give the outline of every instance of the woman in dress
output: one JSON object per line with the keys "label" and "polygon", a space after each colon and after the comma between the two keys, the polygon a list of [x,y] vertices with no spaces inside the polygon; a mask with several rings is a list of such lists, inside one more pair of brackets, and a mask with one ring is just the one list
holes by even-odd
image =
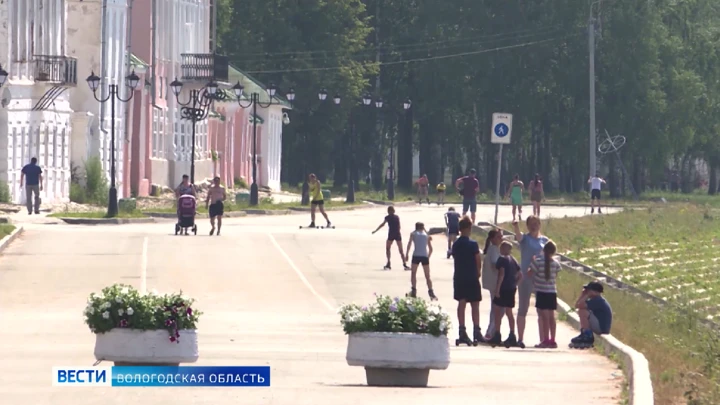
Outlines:
{"label": "woman in dress", "polygon": [[536,173],[534,178],[529,184],[529,190],[533,207],[533,215],[539,217],[540,215],[541,202],[544,200],[544,195],[543,184],[542,179],[540,175]]}
{"label": "woman in dress", "polygon": [[506,199],[509,195],[512,205],[513,221],[515,221],[517,212],[518,216],[518,220],[522,222],[522,197],[524,189],[524,183],[519,180],[519,175],[517,174],[513,177],[513,181],[509,184],[506,196]]}

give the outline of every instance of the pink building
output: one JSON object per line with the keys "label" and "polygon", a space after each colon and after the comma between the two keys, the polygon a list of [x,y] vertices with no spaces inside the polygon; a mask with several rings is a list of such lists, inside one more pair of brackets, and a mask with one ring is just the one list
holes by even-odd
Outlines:
{"label": "pink building", "polygon": [[[268,105],[269,97],[261,84],[229,65],[227,58],[215,53],[212,36],[214,0],[152,0],[145,2],[135,2],[132,9],[132,61],[138,74],[147,85],[136,91],[128,115],[129,140],[124,158],[125,169],[121,182],[124,195],[148,196],[154,186],[176,187],[183,174],[190,174],[192,155],[192,122],[182,118],[182,108],[168,84],[177,78],[184,84],[180,97],[180,102],[187,102],[193,89],[200,90],[213,79],[224,89],[229,89],[235,82],[240,82],[248,95],[254,92],[260,95],[261,104]],[[195,183],[218,175],[227,186],[242,180],[249,185],[252,180],[252,149],[253,119],[257,120],[258,185],[280,190],[280,178],[283,111],[291,106],[285,101],[276,99],[269,108],[258,108],[258,117],[251,117],[251,109],[241,108],[231,90],[223,90],[227,100],[215,102],[207,119],[196,123],[195,150]],[[243,107],[250,103],[243,99]]]}

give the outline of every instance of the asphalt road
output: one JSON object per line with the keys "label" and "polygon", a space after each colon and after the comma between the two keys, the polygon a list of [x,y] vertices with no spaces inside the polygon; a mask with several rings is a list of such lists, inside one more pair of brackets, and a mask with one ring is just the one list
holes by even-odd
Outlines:
{"label": "asphalt road", "polygon": [[[221,236],[209,237],[207,219],[199,219],[199,236],[174,236],[172,222],[145,225],[87,226],[28,224],[25,232],[0,258],[0,327],[4,351],[0,359],[0,403],[11,405],[177,404],[280,404],[307,405],[479,403],[490,404],[541,404],[556,403],[613,404],[619,402],[622,378],[617,366],[598,353],[566,349],[566,342],[578,333],[563,323],[558,324],[558,350],[451,347],[452,363],[448,370],[431,372],[428,389],[367,388],[363,368],[348,366],[345,361],[346,338],[341,329],[335,309],[343,303],[372,301],[374,293],[401,296],[409,290],[409,273],[403,270],[395,251],[393,271],[383,271],[385,231],[370,235],[385,215],[384,207],[370,209],[329,213],[337,229],[321,230],[297,229],[309,222],[307,214],[227,219]],[[51,371],[52,366],[92,366],[94,337],[82,320],[87,295],[117,281],[164,292],[180,290],[197,299],[196,307],[205,313],[199,324],[201,358],[196,365],[271,365],[273,386],[269,388],[52,388]],[[435,289],[444,308],[454,315],[456,305],[452,299],[452,260],[444,259],[444,238],[434,236],[437,253],[431,260]],[[428,227],[443,225],[443,207],[398,207],[404,233],[409,233],[415,221],[424,221]],[[584,208],[544,207],[545,216],[584,215]],[[537,344],[536,317],[528,317],[527,344]],[[490,220],[495,207],[480,206],[478,220]],[[483,330],[487,322],[488,299],[481,308]],[[449,336],[453,344],[458,332],[454,327]],[[425,293],[420,275],[418,292]],[[147,255],[142,254],[145,240],[148,244]]]}

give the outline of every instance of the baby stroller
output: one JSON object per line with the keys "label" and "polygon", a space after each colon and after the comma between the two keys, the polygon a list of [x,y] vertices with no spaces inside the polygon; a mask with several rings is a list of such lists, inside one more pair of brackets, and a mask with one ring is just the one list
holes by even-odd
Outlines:
{"label": "baby stroller", "polygon": [[197,227],[195,223],[196,207],[196,199],[194,196],[187,194],[179,197],[178,202],[178,222],[175,226],[175,235],[182,232],[183,229],[186,236],[188,233],[188,228],[192,228],[193,234],[197,235]]}

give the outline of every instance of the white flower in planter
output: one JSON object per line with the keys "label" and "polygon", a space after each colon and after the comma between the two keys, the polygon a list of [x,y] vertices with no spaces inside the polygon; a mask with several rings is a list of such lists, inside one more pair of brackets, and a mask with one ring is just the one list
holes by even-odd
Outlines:
{"label": "white flower in planter", "polygon": [[128,308],[126,312],[128,316],[132,316],[134,313],[134,312],[133,308],[129,307]]}
{"label": "white flower in planter", "polygon": [[129,288],[126,287],[121,290],[122,294],[128,294],[129,292]]}
{"label": "white flower in planter", "polygon": [[118,311],[117,311],[119,316],[122,316],[123,315],[125,311],[122,309],[118,309]]}
{"label": "white flower in planter", "polygon": [[104,311],[106,312],[103,312],[102,317],[105,319],[109,319],[110,317],[110,313],[108,311]]}
{"label": "white flower in planter", "polygon": [[111,307],[111,303],[106,301],[102,305],[101,303],[100,309],[103,310],[109,309]]}
{"label": "white flower in planter", "polygon": [[444,333],[446,331],[447,327],[447,323],[445,321],[441,321],[439,325],[440,331]]}
{"label": "white flower in planter", "polygon": [[121,303],[123,302],[122,298],[118,296],[117,298],[116,296],[116,301],[117,303]]}
{"label": "white flower in planter", "polygon": [[88,305],[85,310],[85,314],[88,315],[93,315],[95,311],[94,312],[94,307],[92,305]]}

